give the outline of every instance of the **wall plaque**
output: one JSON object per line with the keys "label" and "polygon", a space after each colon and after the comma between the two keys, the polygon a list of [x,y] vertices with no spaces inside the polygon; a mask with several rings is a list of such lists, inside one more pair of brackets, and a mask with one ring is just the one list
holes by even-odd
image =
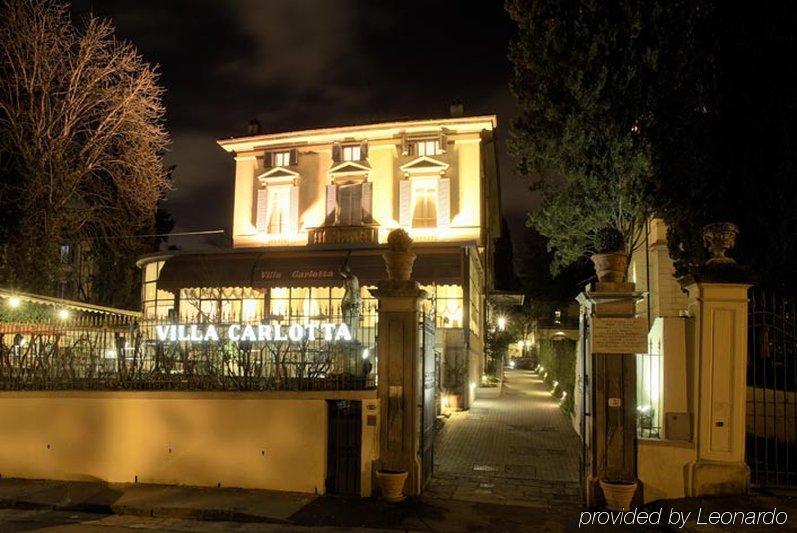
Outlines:
{"label": "wall plaque", "polygon": [[648,349],[647,337],[648,333],[648,324],[646,318],[615,318],[593,317],[591,330],[592,346],[593,353],[616,354],[624,354],[647,353]]}

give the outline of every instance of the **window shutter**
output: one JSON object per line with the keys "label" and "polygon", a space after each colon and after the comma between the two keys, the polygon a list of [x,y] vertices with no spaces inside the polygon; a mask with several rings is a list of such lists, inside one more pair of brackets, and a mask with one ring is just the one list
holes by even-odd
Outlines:
{"label": "window shutter", "polygon": [[290,164],[293,165],[297,165],[298,163],[298,150],[293,148],[290,152]]}
{"label": "window shutter", "polygon": [[368,143],[367,141],[363,141],[360,146],[360,160],[363,161],[367,159],[368,159]]}
{"label": "window shutter", "polygon": [[326,187],[327,192],[326,195],[326,214],[325,225],[331,225],[335,224],[336,220],[337,196],[337,185],[331,184]]}
{"label": "window shutter", "polygon": [[364,182],[361,184],[362,218],[362,223],[370,223],[373,221],[372,212],[372,182]]}
{"label": "window shutter", "polygon": [[290,231],[294,232],[298,231],[299,225],[299,186],[292,186],[290,192],[290,200],[289,223],[289,227]]}
{"label": "window shutter", "polygon": [[445,132],[441,132],[440,136],[439,137],[439,147],[440,153],[446,153],[447,151],[447,135]]}
{"label": "window shutter", "polygon": [[402,227],[407,227],[411,226],[411,183],[409,179],[404,179],[399,182],[399,222]]}
{"label": "window shutter", "polygon": [[261,188],[257,190],[256,219],[256,228],[258,232],[265,232],[267,227],[267,216],[268,196],[266,188]]}
{"label": "window shutter", "polygon": [[437,223],[438,227],[448,227],[450,224],[450,207],[451,203],[450,192],[450,178],[440,178],[438,184],[437,193],[438,191],[437,204]]}
{"label": "window shutter", "polygon": [[264,168],[269,168],[273,167],[273,153],[271,152],[265,152],[264,155]]}
{"label": "window shutter", "polygon": [[339,163],[342,159],[342,153],[341,144],[336,142],[337,143],[333,143],[332,148],[332,159],[334,163]]}

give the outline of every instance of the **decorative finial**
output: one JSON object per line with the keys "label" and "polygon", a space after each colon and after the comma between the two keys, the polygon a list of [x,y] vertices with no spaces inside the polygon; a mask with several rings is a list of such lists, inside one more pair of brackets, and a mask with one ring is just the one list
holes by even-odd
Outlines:
{"label": "decorative finial", "polygon": [[703,229],[703,239],[704,245],[711,252],[712,256],[706,263],[706,265],[736,264],[735,260],[725,255],[727,251],[735,246],[736,237],[739,233],[739,229],[737,225],[729,222],[707,224]]}

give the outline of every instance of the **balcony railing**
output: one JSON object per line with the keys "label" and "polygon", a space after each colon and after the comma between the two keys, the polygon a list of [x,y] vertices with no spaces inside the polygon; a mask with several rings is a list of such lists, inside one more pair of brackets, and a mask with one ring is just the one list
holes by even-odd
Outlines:
{"label": "balcony railing", "polygon": [[356,225],[354,226],[323,226],[309,229],[308,236],[308,245],[314,245],[345,244],[378,244],[378,227],[371,225]]}

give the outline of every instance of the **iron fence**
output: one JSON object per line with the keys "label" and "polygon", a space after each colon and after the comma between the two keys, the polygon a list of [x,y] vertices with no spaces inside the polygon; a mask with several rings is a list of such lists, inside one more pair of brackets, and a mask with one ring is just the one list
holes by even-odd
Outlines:
{"label": "iron fence", "polygon": [[766,291],[754,289],[750,291],[749,308],[748,360],[747,371],[746,450],[747,462],[751,470],[752,482],[757,485],[775,487],[797,487],[797,305],[794,298],[782,296]]}
{"label": "iron fence", "polygon": [[232,323],[207,321],[191,325],[174,323],[166,320],[100,321],[84,324],[68,323],[0,324],[0,390],[188,390],[211,391],[330,390],[361,390],[375,387],[376,353],[375,347],[377,316],[376,310],[369,309],[358,313],[348,312],[322,316],[295,315],[264,318]]}

